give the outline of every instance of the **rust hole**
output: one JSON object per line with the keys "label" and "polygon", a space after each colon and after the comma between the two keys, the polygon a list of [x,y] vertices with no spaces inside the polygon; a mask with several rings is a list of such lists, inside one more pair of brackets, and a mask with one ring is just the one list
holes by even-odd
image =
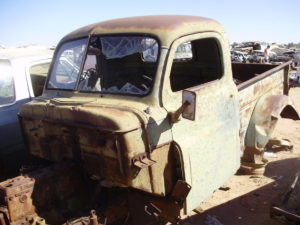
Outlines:
{"label": "rust hole", "polygon": [[22,204],[23,203],[27,200],[27,195],[24,195],[20,197],[19,200]]}

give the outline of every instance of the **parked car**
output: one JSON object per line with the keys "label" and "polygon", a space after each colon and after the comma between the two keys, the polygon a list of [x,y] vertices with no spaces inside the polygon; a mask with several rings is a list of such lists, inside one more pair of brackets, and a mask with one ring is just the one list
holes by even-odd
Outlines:
{"label": "parked car", "polygon": [[24,47],[22,48],[15,48],[1,49],[0,52],[0,169],[2,163],[2,169],[7,162],[10,161],[10,157],[6,156],[9,154],[15,154],[18,150],[22,149],[23,143],[19,124],[17,114],[21,106],[36,97],[41,95],[43,90],[44,85],[53,54],[53,50],[48,48],[32,47]]}
{"label": "parked car", "polygon": [[296,72],[293,72],[289,74],[289,77],[291,85],[299,85],[300,83],[300,68],[298,67]]}
{"label": "parked car", "polygon": [[283,56],[286,57],[287,60],[293,60],[293,64],[292,65],[293,67],[298,66],[300,65],[300,51],[287,51],[283,53]]}
{"label": "parked car", "polygon": [[296,51],[287,51],[283,53],[283,55],[289,57],[290,58],[294,58],[295,52]]}
{"label": "parked car", "polygon": [[294,55],[294,61],[293,59],[295,66],[300,66],[300,51],[296,51]]}

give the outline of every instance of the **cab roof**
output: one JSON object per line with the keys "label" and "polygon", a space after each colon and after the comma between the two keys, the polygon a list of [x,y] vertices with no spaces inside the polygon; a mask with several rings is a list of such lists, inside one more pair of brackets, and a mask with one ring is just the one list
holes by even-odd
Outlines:
{"label": "cab roof", "polygon": [[189,34],[201,32],[214,31],[220,33],[224,33],[223,27],[217,22],[211,19],[195,16],[171,15],[159,15],[154,16],[149,16],[133,17],[118,19],[110,20],[89,25],[76,30],[65,36],[61,41],[61,43],[67,41],[76,39],[86,37],[90,35],[109,34],[136,33],[145,34],[149,34],[157,37],[161,42],[162,46],[168,47],[174,40],[182,36]]}

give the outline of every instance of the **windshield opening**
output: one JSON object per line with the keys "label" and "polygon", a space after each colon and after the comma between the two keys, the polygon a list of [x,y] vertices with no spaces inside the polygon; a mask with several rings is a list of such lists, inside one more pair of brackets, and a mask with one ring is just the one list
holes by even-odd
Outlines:
{"label": "windshield opening", "polygon": [[149,93],[152,87],[157,65],[158,49],[158,44],[156,40],[150,37],[128,36],[117,36],[113,37],[109,36],[103,37],[92,37],[89,45],[83,71],[80,77],[79,84],[79,90],[82,91],[110,93],[132,94],[137,95],[145,95]]}
{"label": "windshield opening", "polygon": [[[63,45],[57,55],[55,64],[49,80],[48,87],[52,88],[69,89],[76,89],[82,92],[92,92],[136,95],[143,96],[149,94],[152,88],[157,67],[159,48],[157,40],[151,37],[135,35],[119,36],[97,36],[91,37],[86,53],[86,57],[81,56],[79,62],[74,66],[74,60],[72,60],[72,68],[77,67],[71,71],[65,69],[65,74],[61,74],[55,65],[68,64],[66,55],[74,55],[74,50],[70,50],[75,44],[70,42]],[[84,44],[77,41],[77,52],[80,45],[81,49],[85,48]],[[83,66],[82,71],[80,71],[81,60],[85,60]],[[78,87],[75,86],[78,80]],[[60,78],[60,82],[57,82],[58,78]],[[81,55],[83,51],[79,51]]]}
{"label": "windshield opening", "polygon": [[87,39],[80,39],[63,44],[60,48],[56,56],[56,59],[53,66],[48,83],[47,87],[53,89],[65,89],[74,90],[76,86],[77,78],[79,74],[80,70],[81,63],[82,63],[85,50],[86,49]]}

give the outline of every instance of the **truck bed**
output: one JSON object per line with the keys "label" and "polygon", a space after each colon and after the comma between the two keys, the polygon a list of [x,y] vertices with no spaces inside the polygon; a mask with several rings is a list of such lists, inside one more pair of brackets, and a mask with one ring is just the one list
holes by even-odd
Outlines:
{"label": "truck bed", "polygon": [[256,64],[238,63],[232,63],[232,71],[234,80],[237,85],[239,85],[261,74],[278,66],[279,65],[265,64]]}
{"label": "truck bed", "polygon": [[258,99],[264,95],[288,94],[288,71],[290,62],[279,65],[263,64],[252,64],[236,63],[232,63],[232,67],[233,77],[236,84],[239,92],[240,104],[240,120],[241,128],[240,126],[241,147],[244,148],[244,142],[247,128],[253,111]]}

